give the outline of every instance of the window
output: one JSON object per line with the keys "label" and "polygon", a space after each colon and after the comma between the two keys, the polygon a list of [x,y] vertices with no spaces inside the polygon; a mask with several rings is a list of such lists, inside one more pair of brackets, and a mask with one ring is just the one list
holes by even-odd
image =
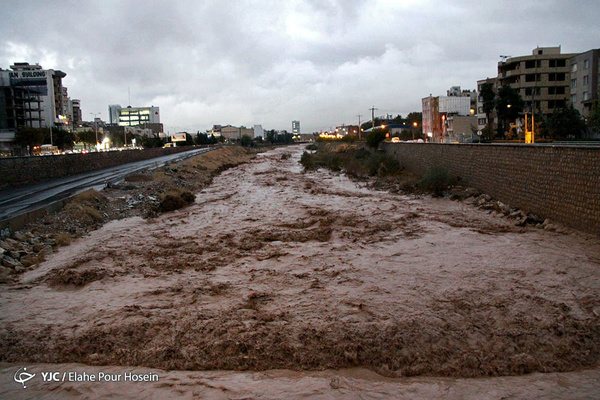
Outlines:
{"label": "window", "polygon": [[525,62],[525,67],[526,69],[539,68],[541,67],[541,60],[529,60]]}
{"label": "window", "polygon": [[589,84],[589,76],[587,75],[583,77],[583,85],[585,86]]}
{"label": "window", "polygon": [[589,100],[589,96],[587,91],[585,92],[583,92],[583,96],[582,101],[586,101]]}
{"label": "window", "polygon": [[563,86],[555,86],[553,87],[549,87],[548,90],[548,94],[551,95],[564,95],[565,93],[565,87]]}
{"label": "window", "polygon": [[577,63],[573,63],[571,67],[571,72],[577,72]]}
{"label": "window", "polygon": [[571,88],[577,88],[577,79],[575,78],[573,79],[571,79]]}
{"label": "window", "polygon": [[549,61],[549,67],[553,68],[560,67],[565,67],[566,65],[566,60],[564,59],[552,59],[550,60]]}
{"label": "window", "polygon": [[584,60],[584,68],[585,70],[589,69],[589,60]]}
{"label": "window", "polygon": [[571,103],[574,104],[577,102],[577,96],[578,95],[574,94],[572,95],[571,96]]}
{"label": "window", "polygon": [[539,74],[527,74],[525,77],[525,81],[528,82],[532,82],[539,81]]}
{"label": "window", "polygon": [[535,87],[537,88],[526,88],[525,91],[525,95],[527,96],[531,96],[535,94],[536,95],[540,95],[541,91],[539,87]]}
{"label": "window", "polygon": [[565,73],[550,73],[548,76],[548,80],[551,81],[564,81],[565,79]]}

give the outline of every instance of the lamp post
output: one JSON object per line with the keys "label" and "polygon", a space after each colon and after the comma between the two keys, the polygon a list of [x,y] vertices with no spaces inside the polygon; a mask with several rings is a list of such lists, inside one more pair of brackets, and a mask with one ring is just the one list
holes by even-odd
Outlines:
{"label": "lamp post", "polygon": [[417,122],[413,122],[412,137],[413,143],[415,139],[415,131],[417,127]]}

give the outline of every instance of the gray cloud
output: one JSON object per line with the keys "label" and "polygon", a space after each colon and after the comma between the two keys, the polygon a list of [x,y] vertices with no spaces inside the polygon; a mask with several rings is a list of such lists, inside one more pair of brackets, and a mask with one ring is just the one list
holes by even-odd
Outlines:
{"label": "gray cloud", "polygon": [[365,115],[373,104],[383,113],[406,113],[420,110],[421,98],[431,94],[443,94],[452,84],[474,89],[477,79],[495,75],[499,54],[525,55],[537,46],[562,45],[563,52],[579,52],[600,46],[600,35],[595,26],[600,7],[596,0],[490,1],[469,2],[432,0],[377,1],[317,0],[276,2],[268,1],[127,1],[78,2],[65,0],[49,2],[39,1],[5,3],[1,25],[0,67],[7,68],[14,62],[24,61],[62,70],[68,74],[64,81],[71,97],[81,99],[85,116],[100,111],[106,120],[108,104],[128,104],[128,87],[133,106],[160,105],[163,122],[169,130],[204,130],[215,124],[261,124],[267,128],[290,129],[292,119],[299,119],[307,132],[343,123],[354,123],[358,113]]}

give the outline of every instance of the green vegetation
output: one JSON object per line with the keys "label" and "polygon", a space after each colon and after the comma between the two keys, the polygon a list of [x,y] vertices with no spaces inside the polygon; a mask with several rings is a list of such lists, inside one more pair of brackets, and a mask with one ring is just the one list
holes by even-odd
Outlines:
{"label": "green vegetation", "polygon": [[386,132],[385,130],[377,129],[379,130],[374,130],[368,133],[366,137],[366,144],[370,147],[376,149],[381,142],[385,140],[386,136]]}
{"label": "green vegetation", "polygon": [[445,167],[430,167],[420,179],[409,173],[405,172],[397,160],[382,152],[363,146],[355,144],[348,144],[320,143],[315,153],[304,152],[301,157],[300,162],[306,170],[316,170],[320,168],[325,168],[335,171],[342,171],[352,178],[361,179],[372,179],[373,186],[380,189],[399,190],[418,193],[430,193],[436,197],[441,197],[447,189],[456,182]]}
{"label": "green vegetation", "polygon": [[575,139],[581,137],[581,133],[586,130],[586,126],[585,122],[577,110],[572,106],[558,108],[547,118],[544,125],[546,136],[558,139]]}
{"label": "green vegetation", "polygon": [[325,168],[335,171],[344,171],[350,176],[357,178],[372,177],[372,176],[385,177],[399,174],[402,170],[398,162],[394,159],[383,153],[375,151],[371,151],[355,145],[342,144],[331,148],[321,148],[315,153],[304,152],[301,157],[300,162],[306,170],[315,170],[319,168]]}
{"label": "green vegetation", "polygon": [[417,188],[421,191],[427,192],[431,192],[436,197],[442,197],[445,190],[452,184],[452,180],[449,173],[447,169],[443,167],[436,166],[428,168],[423,176],[417,184]]}
{"label": "green vegetation", "polygon": [[250,146],[254,145],[253,138],[247,135],[243,135],[240,140],[241,145],[245,147],[250,147]]}

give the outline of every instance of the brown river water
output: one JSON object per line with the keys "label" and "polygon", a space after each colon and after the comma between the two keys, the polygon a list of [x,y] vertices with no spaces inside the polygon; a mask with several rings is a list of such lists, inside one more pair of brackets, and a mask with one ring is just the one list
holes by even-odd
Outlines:
{"label": "brown river water", "polygon": [[[328,171],[304,172],[298,162],[302,146],[264,152],[248,163],[225,171],[200,193],[192,206],[148,220],[132,218],[112,222],[54,254],[36,269],[25,273],[20,283],[3,287],[0,293],[0,325],[6,363],[0,365],[0,398],[95,398],[328,399],[443,398],[447,399],[554,398],[599,398],[600,314],[600,247],[599,238],[572,231],[553,232],[514,226],[509,219],[494,217],[465,203],[377,191]],[[20,372],[22,367],[35,376],[25,383]],[[150,380],[132,382],[130,374]]]}

